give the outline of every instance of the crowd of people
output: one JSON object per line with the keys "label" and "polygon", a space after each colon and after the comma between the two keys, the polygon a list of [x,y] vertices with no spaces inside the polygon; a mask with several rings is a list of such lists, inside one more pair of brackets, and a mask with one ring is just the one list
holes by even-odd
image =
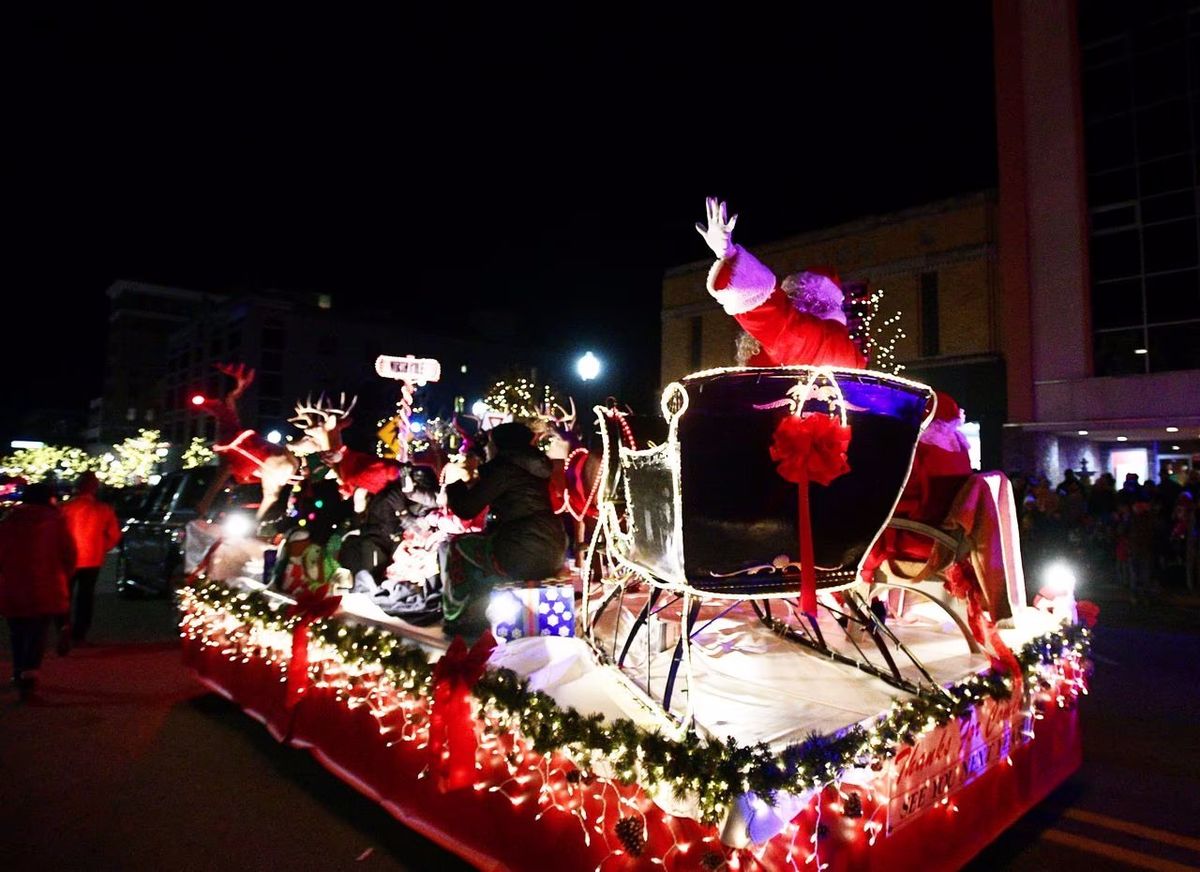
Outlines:
{"label": "crowd of people", "polygon": [[1139,480],[1137,474],[1129,473],[1119,487],[1112,473],[1103,473],[1094,479],[1068,468],[1057,485],[1044,476],[1012,474],[1011,478],[1021,517],[1022,543],[1027,575],[1033,576],[1034,585],[1040,566],[1065,556],[1086,569],[1092,577],[1112,579],[1127,588],[1133,603],[1145,602],[1167,587],[1196,591],[1200,577],[1200,473],[1194,469],[1184,484],[1169,476],[1160,482]]}
{"label": "crowd of people", "polygon": [[84,473],[77,482],[74,496],[60,509],[55,488],[50,483],[36,483],[25,487],[21,503],[12,509],[0,523],[0,614],[8,624],[12,657],[13,681],[23,701],[34,695],[50,631],[57,627],[57,653],[65,656],[75,644],[84,644],[92,621],[94,588],[106,554],[121,538],[113,508],[95,497],[100,485],[94,473]]}

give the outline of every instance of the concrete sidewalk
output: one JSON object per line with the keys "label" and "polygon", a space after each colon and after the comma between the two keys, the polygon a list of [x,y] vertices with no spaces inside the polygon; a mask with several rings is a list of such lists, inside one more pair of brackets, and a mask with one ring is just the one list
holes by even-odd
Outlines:
{"label": "concrete sidewalk", "polygon": [[[450,871],[470,868],[405,827],[322,768],[307,753],[278,745],[262,726],[229,703],[205,690],[180,664],[171,604],[163,600],[120,600],[109,578],[101,580],[93,644],[59,659],[50,649],[43,669],[39,703],[20,705],[11,686],[0,689],[0,823],[1,867],[7,870],[228,869],[285,870],[325,869],[395,870],[436,868]],[[2,675],[11,674],[6,629],[0,629]]]}

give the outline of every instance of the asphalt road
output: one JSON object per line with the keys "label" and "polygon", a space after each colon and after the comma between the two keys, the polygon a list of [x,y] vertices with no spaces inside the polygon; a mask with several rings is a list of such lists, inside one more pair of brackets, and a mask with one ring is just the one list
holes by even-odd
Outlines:
{"label": "asphalt road", "polygon": [[[307,753],[280,746],[259,724],[197,684],[179,664],[170,603],[162,600],[120,600],[102,578],[93,645],[62,658],[48,654],[41,704],[21,706],[10,687],[0,693],[0,868],[15,870],[131,869],[381,870],[466,869],[465,864],[410,831],[320,766]],[[1078,774],[980,856],[971,870],[1176,870],[1200,868],[1200,699],[1200,600],[1181,600],[1132,609],[1115,588],[1082,592],[1101,604],[1093,694],[1082,704],[1086,763]],[[8,657],[5,630],[0,629],[3,657]]]}

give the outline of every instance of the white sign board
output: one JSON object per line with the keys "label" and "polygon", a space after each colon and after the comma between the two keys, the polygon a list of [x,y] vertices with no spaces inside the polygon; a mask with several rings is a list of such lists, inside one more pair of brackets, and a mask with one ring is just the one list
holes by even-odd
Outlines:
{"label": "white sign board", "polygon": [[379,355],[375,364],[377,373],[381,377],[399,381],[406,381],[419,386],[431,382],[440,381],[441,366],[438,360],[425,358],[416,358],[411,355],[401,357],[397,356]]}

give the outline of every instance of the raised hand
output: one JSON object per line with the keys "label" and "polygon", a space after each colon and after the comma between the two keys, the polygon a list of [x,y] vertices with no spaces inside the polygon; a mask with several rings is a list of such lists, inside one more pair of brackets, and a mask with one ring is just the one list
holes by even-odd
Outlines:
{"label": "raised hand", "polygon": [[707,226],[697,222],[695,227],[718,259],[724,259],[733,255],[734,251],[734,244],[732,240],[732,233],[738,216],[727,217],[727,204],[713,197],[706,198]]}

